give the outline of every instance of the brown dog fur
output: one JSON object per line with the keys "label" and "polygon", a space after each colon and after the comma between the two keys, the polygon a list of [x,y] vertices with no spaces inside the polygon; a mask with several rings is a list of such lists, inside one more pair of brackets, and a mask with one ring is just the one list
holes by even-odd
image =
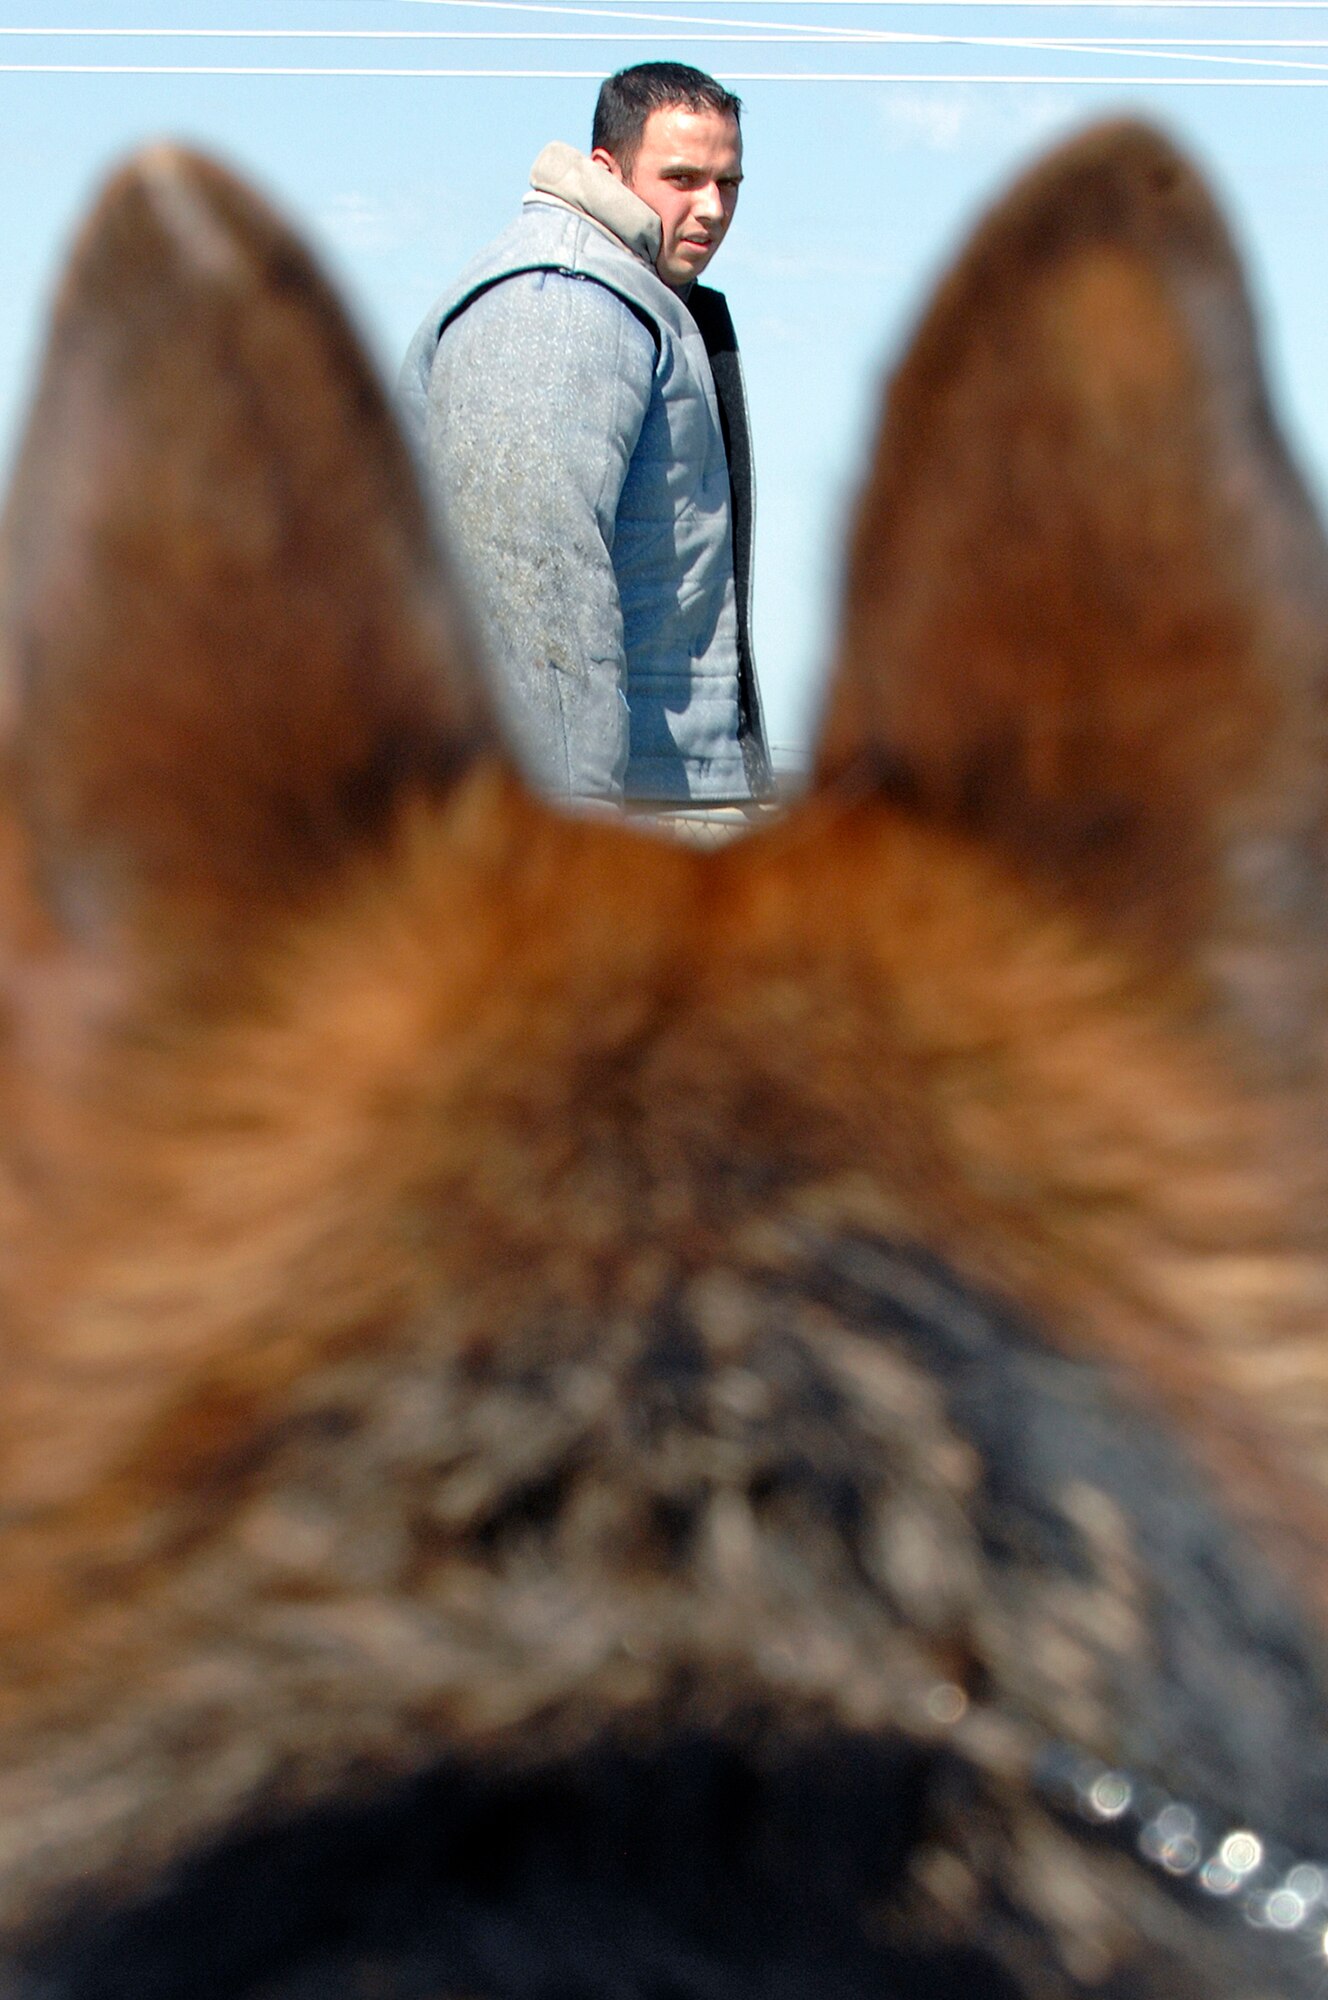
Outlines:
{"label": "brown dog fur", "polygon": [[[1184,1793],[1186,1734],[1147,1729],[1120,1692],[1153,1645],[1154,1595],[1120,1503],[1085,1478],[1056,1493],[1093,1555],[1077,1584],[1030,1562],[1007,1593],[974,1515],[983,1455],[923,1366],[843,1300],[883,1244],[935,1263],[961,1300],[993,1302],[1175,1439],[1316,1624],[1328,1606],[1328,1362],[1324,1361],[1324,667],[1328,577],[1319,531],[1269,420],[1236,260],[1198,178],[1160,139],[1128,126],[1087,136],[1030,177],[987,222],[930,311],[892,388],[850,558],[845,625],[814,788],[773,830],[713,855],[553,813],[531,798],[501,750],[398,438],[333,300],[282,227],[222,172],[173,151],[145,155],[112,185],[74,252],[7,525],[1,1452],[0,1914],[15,1993],[47,1949],[46,1992],[113,1992],[58,1968],[79,1910],[135,1907],[193,1855],[462,1757],[471,1772],[736,1725],[755,1711],[776,1746],[831,1728],[958,1758],[981,1796],[953,1820],[937,1805],[888,1896],[890,1949],[986,1952],[996,1993],[1292,1993],[1300,1976],[1246,1961],[1118,1852],[1101,1857],[1030,1786],[1038,1747],[1063,1739]],[[875,1569],[857,1576],[821,1513],[753,1472],[783,1451],[871,1514]],[[634,1442],[633,1369],[652,1352],[696,1352],[707,1405]],[[773,1329],[850,1414],[819,1430],[767,1354]],[[443,1954],[428,1991],[479,1990]],[[659,1540],[681,1509],[685,1555]]]}

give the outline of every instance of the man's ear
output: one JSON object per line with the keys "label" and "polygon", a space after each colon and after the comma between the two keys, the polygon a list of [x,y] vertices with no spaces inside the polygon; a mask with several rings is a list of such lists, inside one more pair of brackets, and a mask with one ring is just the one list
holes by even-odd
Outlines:
{"label": "man's ear", "polygon": [[596,146],[590,154],[591,160],[608,170],[615,178],[626,183],[627,178],[620,163],[609,150],[601,146]]}

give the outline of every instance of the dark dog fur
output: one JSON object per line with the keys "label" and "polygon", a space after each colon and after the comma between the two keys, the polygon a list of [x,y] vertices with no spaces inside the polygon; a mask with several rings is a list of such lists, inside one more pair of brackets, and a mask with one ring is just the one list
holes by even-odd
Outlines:
{"label": "dark dog fur", "polygon": [[[1321,1991],[1327,1917],[1307,1865],[1328,1857],[1324,1047],[1326,551],[1268,414],[1237,264],[1200,181],[1155,135],[1118,126],[1070,145],[997,209],[941,291],[893,385],[849,560],[844,631],[814,787],[772,830],[714,855],[551,813],[529,796],[500,747],[399,441],[337,307],[286,231],[218,169],[174,152],[146,155],[113,184],[75,252],[11,505],[6,539],[0,1433],[0,1994],[19,2000],[952,2000],[1259,2000]],[[1278,1931],[1267,1897],[1299,1862],[1304,1922]],[[1263,1856],[1225,1879],[1212,1851],[1241,1828]]]}

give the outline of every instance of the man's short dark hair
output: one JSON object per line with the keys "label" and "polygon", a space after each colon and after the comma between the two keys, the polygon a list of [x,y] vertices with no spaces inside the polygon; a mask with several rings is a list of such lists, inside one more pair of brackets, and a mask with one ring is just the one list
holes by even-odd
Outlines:
{"label": "man's short dark hair", "polygon": [[639,64],[619,71],[605,80],[599,92],[592,128],[592,149],[602,148],[612,155],[626,175],[630,175],[651,112],[679,108],[695,112],[714,111],[740,121],[741,100],[704,72],[682,63],[658,61]]}

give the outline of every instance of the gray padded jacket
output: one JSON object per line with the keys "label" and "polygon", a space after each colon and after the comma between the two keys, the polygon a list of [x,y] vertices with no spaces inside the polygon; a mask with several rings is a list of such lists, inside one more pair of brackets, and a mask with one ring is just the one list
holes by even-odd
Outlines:
{"label": "gray padded jacket", "polygon": [[499,675],[501,696],[533,779],[554,796],[677,802],[745,799],[770,792],[769,768],[748,636],[751,523],[750,460],[736,346],[721,295],[694,286],[691,309],[656,276],[659,218],[611,174],[565,145],[541,153],[520,216],[434,305],[407,353],[400,384],[403,408]]}

